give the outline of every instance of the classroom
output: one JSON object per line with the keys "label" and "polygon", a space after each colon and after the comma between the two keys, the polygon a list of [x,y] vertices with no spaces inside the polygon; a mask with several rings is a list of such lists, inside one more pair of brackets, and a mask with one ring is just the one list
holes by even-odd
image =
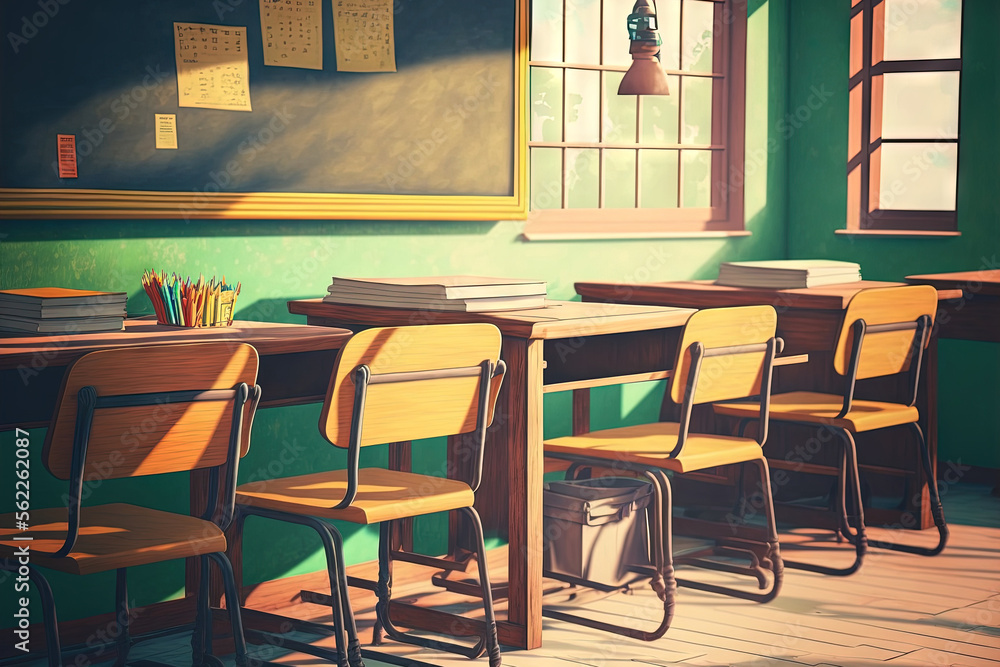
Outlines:
{"label": "classroom", "polygon": [[991,0],[365,0],[4,0],[0,5],[0,458],[5,480],[0,505],[0,665],[509,665],[974,666],[1000,663],[1000,183],[994,157],[1000,153],[1000,3]]}

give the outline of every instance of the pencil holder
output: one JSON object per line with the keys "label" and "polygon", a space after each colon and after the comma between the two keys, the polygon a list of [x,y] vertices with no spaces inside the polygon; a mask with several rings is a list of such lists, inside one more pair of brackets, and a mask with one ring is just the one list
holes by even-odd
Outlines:
{"label": "pencil holder", "polygon": [[221,282],[217,282],[214,277],[207,282],[201,276],[195,283],[189,278],[183,281],[176,273],[169,276],[164,272],[159,273],[148,271],[142,276],[142,284],[153,305],[157,318],[157,323],[162,325],[184,327],[217,327],[230,326],[233,321],[235,303],[241,287],[239,283],[234,287],[226,283],[224,276]]}

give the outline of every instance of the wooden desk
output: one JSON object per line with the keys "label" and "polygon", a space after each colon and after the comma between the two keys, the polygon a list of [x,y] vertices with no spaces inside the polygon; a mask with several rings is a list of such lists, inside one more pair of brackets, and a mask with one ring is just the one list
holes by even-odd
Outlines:
{"label": "wooden desk", "polygon": [[958,292],[953,299],[941,303],[935,327],[938,338],[958,339],[989,342],[1000,342],[1000,269],[975,271],[937,274],[911,275],[906,278],[908,283],[933,285],[939,291],[946,290],[950,293]]}
{"label": "wooden desk", "polygon": [[501,356],[507,364],[507,375],[498,400],[495,421],[488,433],[483,482],[475,504],[486,525],[509,539],[508,596],[507,619],[498,621],[499,640],[505,645],[531,649],[541,646],[542,574],[543,393],[579,389],[600,384],[599,378],[671,370],[680,331],[693,309],[552,301],[543,309],[485,313],[438,312],[331,304],[315,299],[289,302],[289,312],[306,315],[309,324],[355,328],[438,323],[489,322],[497,326],[503,335]]}
{"label": "wooden desk", "polygon": [[258,382],[263,389],[261,407],[272,407],[323,402],[336,353],[350,335],[349,331],[292,324],[236,321],[229,327],[191,329],[158,325],[154,319],[126,319],[124,331],[67,335],[40,335],[0,334],[0,386],[3,390],[3,399],[0,403],[0,429],[48,427],[66,367],[76,359],[90,352],[114,347],[219,340],[251,343],[260,355]]}
{"label": "wooden desk", "polygon": [[[158,325],[154,319],[126,319],[124,331],[67,335],[40,335],[0,334],[0,430],[48,427],[66,370],[73,361],[92,351],[124,346],[221,341],[244,342],[254,345],[259,355],[258,383],[262,389],[261,407],[273,407],[323,402],[337,352],[351,335],[351,331],[294,324],[236,321],[229,327],[191,329]],[[189,622],[194,606],[178,605],[173,602],[158,603],[159,612],[149,622],[144,632]],[[195,514],[205,507],[208,500],[208,473],[196,471],[191,474],[190,507]],[[94,628],[84,623],[73,622],[63,636],[65,642],[81,641]],[[189,562],[186,575],[187,602],[193,602],[193,592],[197,590],[198,568]],[[241,565],[239,542],[241,538],[230,531],[227,535],[234,568],[238,571]],[[221,582],[213,574],[213,589],[221,592]]]}
{"label": "wooden desk", "polygon": [[[940,290],[960,290],[960,294],[955,298],[941,303],[935,325],[936,335],[941,338],[1000,343],[1000,268],[975,271],[907,276],[907,282],[915,284],[929,284]],[[1000,471],[997,471],[993,495],[1000,496]]]}
{"label": "wooden desk", "polygon": [[[683,281],[643,284],[615,283],[576,283],[576,291],[587,301],[605,301],[704,308],[760,304],[772,304],[778,312],[778,335],[785,340],[785,355],[809,353],[809,363],[775,373],[774,392],[796,389],[837,393],[843,392],[843,380],[833,373],[831,356],[847,304],[857,292],[867,288],[897,286],[903,283],[867,281],[805,289],[776,290],[719,286],[710,281]],[[872,438],[865,434],[857,439],[862,471],[879,482],[872,485],[873,492],[888,489],[887,495],[904,495],[907,504],[900,509],[865,508],[872,524],[889,524],[926,529],[934,526],[929,511],[929,496],[919,463],[917,448],[906,435],[893,433],[891,438],[879,437],[878,447],[871,447]],[[790,469],[819,474],[831,474],[836,460],[822,452],[809,456],[791,454],[816,433],[807,427],[775,424],[768,441],[768,459],[773,469]],[[932,339],[927,354],[918,404],[922,424],[933,458],[936,454],[936,339]],[[864,396],[866,391],[882,396],[891,396],[901,388],[896,378],[859,382],[859,395]],[[816,487],[789,481],[776,496],[816,495]],[[777,507],[780,516],[795,521],[805,518],[793,506]],[[908,474],[901,480],[887,475],[901,461],[909,461]],[[941,300],[960,296],[958,290],[945,290],[938,293]]]}

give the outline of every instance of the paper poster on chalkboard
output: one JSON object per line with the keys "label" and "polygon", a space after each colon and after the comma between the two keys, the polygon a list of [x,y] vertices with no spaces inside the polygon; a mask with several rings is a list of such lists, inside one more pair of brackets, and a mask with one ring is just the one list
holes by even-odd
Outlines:
{"label": "paper poster on chalkboard", "polygon": [[246,27],[189,23],[174,23],[175,50],[179,106],[240,111],[251,111],[246,33]]}
{"label": "paper poster on chalkboard", "polygon": [[323,69],[322,0],[260,0],[260,12],[264,58],[264,64],[270,66],[296,67],[311,69]]}
{"label": "paper poster on chalkboard", "polygon": [[[393,0],[395,73],[339,72],[334,41],[334,0],[322,0],[323,68],[275,67],[266,65],[260,2],[205,2],[204,0],[102,0],[61,4],[59,14],[18,50],[0,49],[0,217],[139,218],[505,220],[525,217],[526,96],[526,0],[478,4],[472,21],[465,0]],[[212,60],[198,50],[197,63],[180,63],[182,75],[178,80],[176,23],[197,44],[209,30],[229,30],[230,48],[240,48],[225,62],[244,68],[237,76],[194,82],[184,76],[185,65],[200,66]],[[0,31],[14,30],[38,0],[0,0]],[[78,178],[60,178],[55,135],[74,136]],[[178,149],[157,149],[155,114],[175,116]],[[182,97],[193,95],[197,106],[182,105]]]}
{"label": "paper poster on chalkboard", "polygon": [[334,9],[333,14],[338,70],[350,72],[395,72],[395,40],[393,18],[393,0],[332,0]]}

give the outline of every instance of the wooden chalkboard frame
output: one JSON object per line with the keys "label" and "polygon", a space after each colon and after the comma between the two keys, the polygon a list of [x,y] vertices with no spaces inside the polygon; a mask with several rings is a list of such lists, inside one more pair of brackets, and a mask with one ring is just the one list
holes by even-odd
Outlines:
{"label": "wooden chalkboard frame", "polygon": [[216,219],[266,219],[433,220],[437,221],[523,219],[527,217],[527,106],[526,102],[528,71],[527,34],[528,0],[516,0],[515,38],[512,47],[514,70],[512,153],[513,157],[512,192],[502,195],[425,195],[308,193],[290,192],[244,192],[216,193],[196,207],[190,207],[191,192],[53,188],[0,188],[0,219]]}

